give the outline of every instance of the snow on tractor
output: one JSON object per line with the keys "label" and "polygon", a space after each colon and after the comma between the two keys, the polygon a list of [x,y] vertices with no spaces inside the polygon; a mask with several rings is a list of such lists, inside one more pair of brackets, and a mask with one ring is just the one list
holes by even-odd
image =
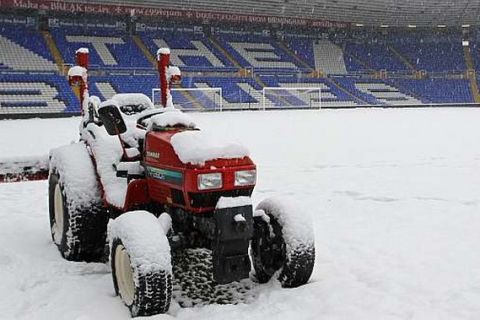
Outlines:
{"label": "snow on tractor", "polygon": [[49,174],[49,208],[52,239],[65,259],[73,261],[101,261],[106,258],[107,236],[114,289],[135,317],[167,312],[172,298],[172,257],[188,248],[204,248],[211,250],[213,279],[216,284],[225,284],[248,278],[253,267],[252,277],[262,284],[275,277],[285,287],[297,287],[307,282],[313,270],[315,253],[312,226],[306,217],[278,199],[263,200],[253,211],[250,197],[256,183],[256,167],[245,148],[237,144],[219,141],[200,131],[189,116],[174,108],[169,89],[171,84],[180,82],[180,69],[169,65],[170,50],[165,48],[158,51],[157,60],[160,75],[162,108],[155,108],[149,98],[142,94],[119,94],[104,102],[88,94],[88,49],[79,49],[76,54],[77,65],[69,70],[70,84],[79,88],[83,116],[80,128],[80,141],[51,151]]}

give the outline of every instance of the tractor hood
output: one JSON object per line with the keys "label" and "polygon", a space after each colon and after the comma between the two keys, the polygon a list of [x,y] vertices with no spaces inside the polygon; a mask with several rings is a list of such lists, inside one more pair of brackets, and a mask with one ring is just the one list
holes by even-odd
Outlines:
{"label": "tractor hood", "polygon": [[241,144],[224,140],[222,137],[216,136],[210,133],[206,133],[198,130],[190,130],[176,133],[171,138],[171,144],[180,161],[185,164],[202,165],[209,161],[220,159],[241,159],[249,156],[249,151],[243,146]]}
{"label": "tractor hood", "polygon": [[[169,146],[183,165],[203,166],[208,162],[216,160],[224,160],[243,159],[249,156],[249,152],[245,147],[238,143],[227,141],[222,137],[212,133],[208,133],[198,130],[194,121],[186,114],[178,110],[171,108],[166,108],[163,113],[156,115],[151,118],[147,128],[148,128],[150,139],[156,139],[163,142],[163,147],[155,145],[156,143],[148,144],[154,149],[163,149],[165,152],[165,143]],[[147,148],[148,151],[158,151]]]}

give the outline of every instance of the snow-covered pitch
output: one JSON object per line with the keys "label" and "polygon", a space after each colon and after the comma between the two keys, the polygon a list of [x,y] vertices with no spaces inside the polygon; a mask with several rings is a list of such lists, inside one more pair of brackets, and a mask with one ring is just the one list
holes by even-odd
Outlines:
{"label": "snow-covered pitch", "polygon": [[[295,319],[353,319],[357,320],[386,319],[479,319],[480,309],[480,109],[438,109],[408,110],[346,110],[294,111],[190,114],[196,124],[209,133],[240,142],[250,149],[250,155],[258,166],[258,183],[253,196],[254,205],[269,196],[285,197],[297,204],[298,215],[310,214],[314,221],[317,260],[311,282],[297,289],[283,289],[275,282],[256,287],[250,304],[201,306],[181,309],[174,300],[169,313],[151,319]],[[129,311],[114,293],[109,267],[103,264],[72,263],[62,259],[50,237],[47,204],[47,182],[0,184],[0,319],[129,319]],[[0,121],[0,157],[45,156],[50,149],[77,139],[79,119]]]}

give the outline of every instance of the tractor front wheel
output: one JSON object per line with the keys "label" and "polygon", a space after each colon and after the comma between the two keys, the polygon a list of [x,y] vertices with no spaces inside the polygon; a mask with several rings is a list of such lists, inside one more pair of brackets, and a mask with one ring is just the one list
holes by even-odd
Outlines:
{"label": "tractor front wheel", "polygon": [[115,291],[129,309],[133,317],[140,316],[150,316],[167,312],[170,305],[172,290],[172,273],[170,247],[164,230],[154,215],[145,211],[131,211],[123,214],[109,224],[110,246],[110,260]]}
{"label": "tractor front wheel", "polygon": [[266,283],[275,275],[283,287],[297,287],[307,283],[313,271],[315,256],[315,250],[312,224],[307,217],[301,216],[289,205],[284,203],[279,199],[267,199],[260,203],[256,210],[256,215],[254,219],[254,235],[251,242],[251,256],[256,278],[259,283]]}

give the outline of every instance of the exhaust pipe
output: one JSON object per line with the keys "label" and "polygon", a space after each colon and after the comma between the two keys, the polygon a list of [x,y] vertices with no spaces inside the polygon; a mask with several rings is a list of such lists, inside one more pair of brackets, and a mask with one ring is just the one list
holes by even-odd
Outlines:
{"label": "exhaust pipe", "polygon": [[181,73],[179,68],[175,66],[170,66],[170,48],[160,48],[157,52],[157,69],[159,73],[160,80],[161,96],[161,103],[164,108],[174,108],[172,97],[170,93],[170,87],[174,84],[179,84],[181,81]]}

